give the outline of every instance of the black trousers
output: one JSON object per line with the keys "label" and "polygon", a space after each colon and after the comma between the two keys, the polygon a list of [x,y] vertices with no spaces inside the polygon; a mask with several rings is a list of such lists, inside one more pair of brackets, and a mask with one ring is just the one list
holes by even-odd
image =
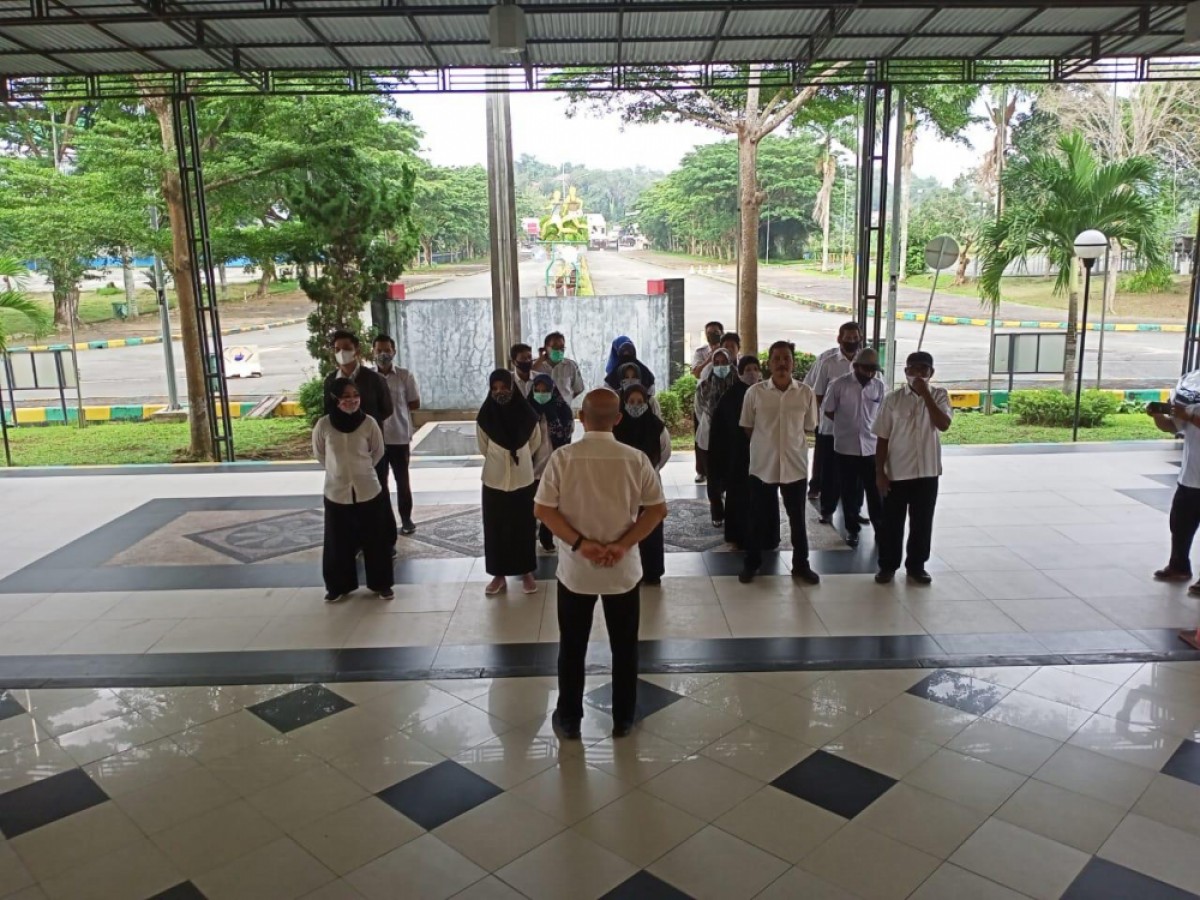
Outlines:
{"label": "black trousers", "polygon": [[385,493],[389,492],[388,470],[395,476],[397,506],[401,523],[410,523],[413,511],[413,500],[409,475],[410,445],[385,445],[385,456],[377,468],[377,473],[382,487]]}
{"label": "black trousers", "polygon": [[362,549],[367,585],[371,591],[382,592],[393,588],[394,576],[391,551],[396,539],[395,525],[387,495],[381,491],[375,498],[362,503],[340,504],[324,498],[324,542],[322,564],[323,580],[328,593],[338,596],[358,589],[357,552]]}
{"label": "black trousers", "polygon": [[817,434],[815,440],[814,455],[816,459],[816,478],[820,496],[819,510],[823,516],[832,517],[838,506],[840,490],[840,481],[837,466],[837,459],[834,450],[834,439],[832,435]]}
{"label": "black trousers", "polygon": [[809,553],[806,528],[805,508],[807,483],[806,479],[784,484],[768,484],[751,475],[749,480],[751,510],[745,567],[755,572],[762,566],[762,553],[767,535],[766,513],[774,506],[777,510],[777,494],[782,495],[783,504],[790,524],[793,547],[792,566],[807,565]]}
{"label": "black trousers", "polygon": [[884,500],[882,529],[877,530],[877,542],[880,570],[894,571],[900,568],[906,517],[909,525],[909,534],[904,562],[909,571],[922,570],[930,555],[933,520],[937,497],[939,478],[933,477],[893,481]]}
{"label": "black trousers", "polygon": [[709,501],[711,517],[715,521],[723,522],[726,517],[726,507],[725,500],[726,484],[724,475],[716,473],[709,473],[706,488],[707,497]]}
{"label": "black trousers", "polygon": [[1200,524],[1200,489],[1177,485],[1169,515],[1169,523],[1171,534],[1171,555],[1169,565],[1174,571],[1191,573],[1190,553],[1195,534]]}
{"label": "black trousers", "polygon": [[[597,596],[574,593],[560,581],[557,588],[557,609],[560,633],[560,643],[558,661],[559,695],[557,707],[560,718],[569,724],[577,723],[582,719],[586,655]],[[640,606],[639,588],[635,588],[627,593],[601,596],[610,644],[612,661],[613,718],[616,723],[634,720],[636,708]]]}
{"label": "black trousers", "polygon": [[708,450],[695,446],[695,469],[698,476],[708,477]]}
{"label": "black trousers", "polygon": [[876,455],[858,456],[835,454],[841,489],[841,498],[845,527],[848,534],[858,534],[861,530],[859,519],[865,494],[869,518],[877,534],[882,524],[882,503],[878,490],[875,471]]}
{"label": "black trousers", "polygon": [[639,552],[644,579],[661,579],[665,573],[665,532],[663,522],[659,524],[639,545]]}

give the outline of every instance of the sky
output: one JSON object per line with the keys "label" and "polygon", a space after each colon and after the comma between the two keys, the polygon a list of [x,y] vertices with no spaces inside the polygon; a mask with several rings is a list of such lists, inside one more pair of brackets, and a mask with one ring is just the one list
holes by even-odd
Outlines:
{"label": "sky", "polygon": [[[641,165],[665,173],[677,168],[682,157],[695,146],[723,139],[723,134],[691,124],[625,125],[614,112],[599,117],[582,107],[569,119],[567,101],[555,93],[511,94],[514,157],[527,153],[549,164],[576,163],[592,168],[610,169]],[[425,135],[424,146],[427,158],[439,166],[486,164],[484,95],[469,94],[398,96],[398,105],[408,110]],[[940,140],[931,133],[919,132],[913,173],[949,184],[961,173],[976,166],[989,140],[985,126],[973,126],[964,134],[976,147]]]}

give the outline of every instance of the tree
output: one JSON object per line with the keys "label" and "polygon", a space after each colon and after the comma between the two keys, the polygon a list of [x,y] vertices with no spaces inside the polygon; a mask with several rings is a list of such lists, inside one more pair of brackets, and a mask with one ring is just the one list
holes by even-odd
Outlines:
{"label": "tree", "polygon": [[1102,165],[1080,133],[1071,133],[1060,137],[1056,148],[1011,162],[1003,177],[1006,205],[1004,212],[984,232],[981,245],[983,266],[979,285],[984,302],[999,304],[1005,267],[1032,252],[1044,253],[1058,271],[1054,291],[1068,294],[1067,340],[1063,391],[1072,389],[1076,364],[1079,270],[1073,247],[1075,237],[1087,228],[1099,229],[1120,246],[1132,248],[1151,265],[1162,265],[1162,244],[1158,228],[1160,219],[1153,193],[1157,188],[1154,162],[1144,155]]}
{"label": "tree", "polygon": [[[0,292],[0,312],[24,319],[36,336],[43,333],[50,327],[50,318],[43,307],[31,299],[24,291],[24,279],[27,274],[27,270],[19,259],[12,257],[0,257],[0,279],[4,285]],[[0,353],[6,352],[8,334],[4,315],[0,315]]]}
{"label": "tree", "polygon": [[438,167],[418,159],[414,164],[416,176],[412,218],[426,264],[432,264],[435,243],[447,251],[458,251],[468,257],[488,243],[488,218],[487,173],[483,166],[455,167]]}
{"label": "tree", "polygon": [[[740,194],[737,201],[740,229],[741,283],[738,288],[740,316],[738,328],[747,352],[755,352],[758,346],[757,287],[760,215],[765,196],[758,181],[758,150],[763,139],[791,120],[798,110],[819,94],[823,79],[841,67],[839,63],[822,70],[815,82],[797,90],[791,69],[754,64],[728,67],[714,75],[711,87],[691,90],[645,89],[636,92],[598,93],[586,89],[594,80],[593,73],[568,70],[556,80],[567,89],[569,102],[574,106],[586,104],[606,111],[616,105],[626,122],[689,122],[736,137]],[[672,84],[678,76],[669,68],[640,70],[635,80],[644,85]]]}
{"label": "tree", "polygon": [[967,269],[983,230],[993,217],[991,201],[978,185],[977,173],[969,173],[959,177],[952,187],[933,186],[921,193],[911,209],[910,225],[912,241],[906,263],[910,272],[925,271],[924,248],[929,241],[941,235],[953,236],[960,247],[953,285],[965,284]]}

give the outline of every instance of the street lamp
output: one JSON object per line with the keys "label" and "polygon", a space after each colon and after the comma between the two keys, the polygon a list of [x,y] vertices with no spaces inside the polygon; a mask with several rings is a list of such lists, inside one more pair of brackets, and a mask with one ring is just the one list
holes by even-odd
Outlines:
{"label": "street lamp", "polygon": [[1091,272],[1095,262],[1108,249],[1108,238],[1097,229],[1089,229],[1079,233],[1074,242],[1074,252],[1085,268],[1084,304],[1076,358],[1076,386],[1072,440],[1076,442],[1079,424],[1085,343],[1086,339]]}

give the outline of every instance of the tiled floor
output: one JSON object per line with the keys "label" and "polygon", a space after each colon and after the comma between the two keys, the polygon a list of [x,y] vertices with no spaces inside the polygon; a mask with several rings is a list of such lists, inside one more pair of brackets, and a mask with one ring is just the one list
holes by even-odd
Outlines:
{"label": "tiled floor", "polygon": [[632,737],[611,739],[606,676],[590,677],[582,742],[561,743],[547,721],[557,696],[554,678],[532,678],[161,688],[17,690],[0,698],[0,897],[135,900],[150,898],[566,898],[760,898],[1162,900],[1200,895],[1200,662],[1073,666],[651,675],[641,681],[641,719]]}

